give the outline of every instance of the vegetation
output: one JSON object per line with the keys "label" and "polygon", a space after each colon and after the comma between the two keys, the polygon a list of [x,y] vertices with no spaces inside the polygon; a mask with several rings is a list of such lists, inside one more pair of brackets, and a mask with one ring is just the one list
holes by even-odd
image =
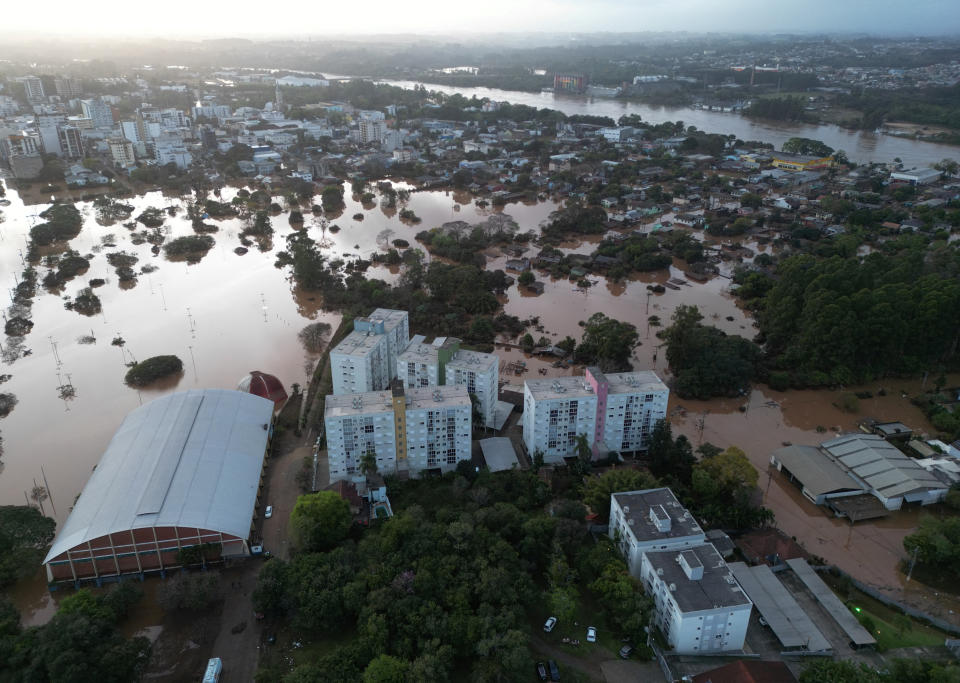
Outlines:
{"label": "vegetation", "polygon": [[66,303],[66,307],[86,316],[92,316],[100,313],[102,309],[101,300],[93,291],[90,287],[80,289],[72,302]]}
{"label": "vegetation", "polygon": [[583,333],[581,341],[574,352],[577,362],[599,366],[602,371],[627,371],[631,369],[630,360],[634,348],[638,345],[639,337],[635,326],[629,323],[618,321],[599,312],[593,314],[583,326]]}
{"label": "vegetation", "polygon": [[10,585],[19,579],[34,574],[39,566],[49,545],[55,536],[56,526],[55,520],[45,516],[37,508],[25,506],[0,506],[0,588]]}
{"label": "vegetation", "polygon": [[183,366],[182,362],[176,355],[163,355],[151,357],[132,366],[127,373],[124,380],[127,385],[138,388],[147,386],[164,377],[182,372]]}
{"label": "vegetation", "polygon": [[41,213],[40,217],[45,219],[45,223],[40,223],[30,229],[30,236],[32,244],[38,246],[45,246],[55,242],[73,239],[79,234],[82,228],[83,220],[79,210],[71,204],[55,204]]}
{"label": "vegetation", "polygon": [[336,493],[328,490],[299,496],[290,517],[290,529],[293,542],[301,551],[314,552],[328,550],[334,547],[345,538],[350,528],[352,520],[349,504]]}
{"label": "vegetation", "polygon": [[800,683],[929,683],[933,681],[940,683],[957,683],[960,679],[960,666],[954,663],[943,663],[926,659],[910,659],[898,658],[888,662],[888,666],[879,671],[869,665],[848,660],[834,660],[822,659],[808,665],[801,674],[799,678]]}
{"label": "vegetation", "polygon": [[176,238],[165,244],[163,248],[168,257],[198,257],[203,255],[213,247],[215,243],[214,238],[209,235],[188,235]]}
{"label": "vegetation", "polygon": [[903,539],[904,548],[911,557],[915,556],[918,566],[927,568],[942,575],[960,576],[960,517],[945,517],[941,519],[931,516],[923,516],[916,531]]}
{"label": "vegetation", "polygon": [[833,154],[834,149],[822,142],[814,139],[799,137],[792,137],[782,144],[782,151],[793,154],[804,155],[809,155],[822,158],[827,157]]}
{"label": "vegetation", "polygon": [[606,212],[598,206],[587,206],[577,203],[572,203],[551,213],[549,222],[543,229],[544,237],[559,240],[570,234],[602,234],[605,230],[605,223],[607,219]]}
{"label": "vegetation", "polygon": [[158,588],[157,601],[165,611],[199,611],[222,599],[222,577],[215,573],[181,571],[167,578]]}
{"label": "vegetation", "polygon": [[744,112],[747,116],[784,121],[804,121],[808,119],[804,109],[804,102],[802,98],[789,96],[777,98],[756,98]]}
{"label": "vegetation", "polygon": [[702,316],[696,306],[679,305],[672,316],[673,324],[657,334],[667,345],[667,360],[676,379],[676,393],[683,398],[707,399],[716,396],[737,396],[747,390],[757,371],[760,349],[753,343],[736,335],[729,335],[714,327],[701,324]]}
{"label": "vegetation", "polygon": [[342,186],[338,184],[325,187],[321,194],[323,208],[325,212],[334,213],[343,210],[345,204],[343,199],[344,195],[344,190]]}
{"label": "vegetation", "polygon": [[164,223],[165,217],[163,210],[155,207],[147,207],[141,214],[137,216],[137,221],[141,223],[148,228],[158,228]]}
{"label": "vegetation", "polygon": [[142,589],[133,582],[124,582],[97,597],[84,588],[60,601],[59,610],[46,625],[22,628],[17,610],[6,599],[0,599],[0,681],[48,681],[52,683],[72,681],[99,681],[103,683],[122,683],[139,680],[144,672],[150,653],[150,641],[142,636],[126,640],[118,630],[118,623],[142,597]]}
{"label": "vegetation", "polygon": [[543,511],[550,497],[548,487],[530,472],[475,473],[471,467],[463,467],[440,478],[388,482],[396,516],[344,541],[328,552],[300,552],[287,562],[273,558],[263,567],[254,596],[255,608],[289,623],[298,637],[331,638],[345,632],[353,634],[346,644],[302,660],[291,675],[284,662],[265,662],[257,680],[323,680],[332,682],[366,680],[522,680],[530,675],[529,622],[543,622],[544,608],[559,592],[569,597],[573,610],[579,611],[579,599],[589,597],[598,608],[591,613],[600,625],[629,637],[642,637],[650,606],[609,541],[588,542],[581,505],[575,501],[558,501],[556,517]]}

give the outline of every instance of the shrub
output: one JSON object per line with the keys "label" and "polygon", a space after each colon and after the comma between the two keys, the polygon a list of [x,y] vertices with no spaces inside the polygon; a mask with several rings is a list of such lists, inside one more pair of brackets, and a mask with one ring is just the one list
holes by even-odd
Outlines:
{"label": "shrub", "polygon": [[164,377],[181,372],[183,368],[183,362],[175,355],[163,355],[152,357],[135,364],[127,373],[124,380],[127,385],[134,387],[144,387]]}

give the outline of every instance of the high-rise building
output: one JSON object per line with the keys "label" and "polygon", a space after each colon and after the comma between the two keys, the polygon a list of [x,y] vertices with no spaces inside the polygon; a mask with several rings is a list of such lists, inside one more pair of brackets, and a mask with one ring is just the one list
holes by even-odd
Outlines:
{"label": "high-rise building", "polygon": [[409,343],[409,314],[405,311],[385,309],[376,309],[368,317],[354,319],[354,331],[348,335],[331,351],[330,356],[334,394],[357,393],[385,390],[397,373],[397,357]]}
{"label": "high-rise building", "polygon": [[359,475],[364,455],[373,455],[380,473],[389,474],[405,471],[415,474],[428,470],[451,471],[458,463],[471,458],[472,404],[464,386],[444,386],[405,389],[400,381],[394,381],[391,390],[328,396],[325,401],[325,425],[331,483]]}
{"label": "high-rise building", "polygon": [[20,79],[24,86],[27,98],[31,102],[41,102],[46,98],[42,81],[38,76],[28,76]]}
{"label": "high-rise building", "polygon": [[554,76],[554,90],[577,92],[583,92],[586,88],[588,84],[588,80],[586,76],[582,74],[565,74],[559,73]]}
{"label": "high-rise building", "polygon": [[64,124],[66,120],[65,115],[37,115],[35,118],[36,129],[41,139],[44,153],[59,156],[63,154],[60,144],[59,126]]}
{"label": "high-rise building", "polygon": [[100,99],[89,99],[80,101],[83,117],[92,120],[95,128],[102,129],[112,128],[114,124],[113,112],[111,106]]}
{"label": "high-rise building", "polygon": [[538,450],[542,452],[546,461],[559,462],[565,457],[574,455],[578,435],[585,435],[595,457],[611,451],[618,452],[644,450],[653,427],[659,419],[665,419],[669,390],[652,371],[605,374],[595,367],[589,367],[583,377],[566,377],[526,380],[524,386],[523,436],[527,450],[532,455]]}
{"label": "high-rise building", "polygon": [[70,125],[61,125],[58,129],[60,148],[64,157],[74,159],[83,158],[85,147],[80,128]]}
{"label": "high-rise building", "polygon": [[79,80],[71,78],[64,77],[62,78],[56,78],[54,82],[57,95],[66,99],[73,99],[82,96],[82,88]]}
{"label": "high-rise building", "polygon": [[359,140],[361,144],[365,144],[375,142],[380,142],[385,136],[387,132],[387,127],[385,122],[381,120],[361,119],[359,122]]}
{"label": "high-rise building", "polygon": [[108,138],[106,141],[115,164],[127,168],[137,165],[134,153],[133,143],[125,138],[121,137],[119,138]]}

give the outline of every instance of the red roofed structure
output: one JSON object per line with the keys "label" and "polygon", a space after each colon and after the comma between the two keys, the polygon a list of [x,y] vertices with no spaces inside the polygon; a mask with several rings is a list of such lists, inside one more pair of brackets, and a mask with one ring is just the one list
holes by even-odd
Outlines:
{"label": "red roofed structure", "polygon": [[288,395],[278,377],[258,371],[252,371],[238,383],[238,390],[265,398],[274,402],[276,413],[280,410],[288,399]]}
{"label": "red roofed structure", "polygon": [[717,668],[707,671],[697,675],[692,678],[693,683],[796,683],[797,679],[783,662],[779,661],[749,660],[739,660]]}

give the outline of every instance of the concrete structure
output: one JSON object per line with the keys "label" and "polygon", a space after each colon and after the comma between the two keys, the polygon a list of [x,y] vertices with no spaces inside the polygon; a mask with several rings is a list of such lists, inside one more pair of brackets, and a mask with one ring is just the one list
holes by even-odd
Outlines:
{"label": "concrete structure", "polygon": [[387,128],[386,124],[383,120],[364,119],[359,120],[359,143],[364,144],[375,142],[380,142],[386,134]]}
{"label": "concrete structure", "polygon": [[547,462],[556,462],[574,454],[577,434],[585,434],[596,458],[610,451],[636,451],[645,449],[649,435],[657,421],[665,418],[669,390],[652,371],[605,374],[595,367],[588,367],[583,377],[526,380],[524,384],[524,405],[523,428],[524,442],[531,457],[539,448]]}
{"label": "concrete structure", "polygon": [[493,472],[509,470],[520,467],[516,452],[510,439],[505,437],[494,437],[479,441],[483,457],[488,469]]}
{"label": "concrete structure", "polygon": [[330,353],[334,395],[385,390],[397,373],[397,357],[409,343],[409,314],[405,311],[386,309],[376,309],[369,317],[354,319],[354,331],[345,337]]}
{"label": "concrete structure", "polygon": [[83,117],[91,119],[95,128],[102,129],[108,129],[113,127],[114,123],[112,108],[100,99],[87,99],[80,102]]}
{"label": "concrete structure", "polygon": [[799,484],[804,496],[817,505],[825,504],[828,499],[858,495],[865,493],[866,489],[852,478],[843,468],[828,458],[824,458],[816,446],[791,445],[776,450],[771,456],[771,464],[779,471]]}
{"label": "concrete structure", "polygon": [[633,576],[641,578],[642,553],[655,550],[685,549],[703,544],[706,540],[704,532],[692,515],[681,505],[670,488],[660,488],[616,493],[611,496],[609,520],[609,536],[619,547]]}
{"label": "concrete structure", "polygon": [[392,390],[328,396],[325,403],[325,423],[330,474],[330,480],[348,479],[359,474],[362,460],[366,454],[374,455],[379,473],[390,474],[408,471],[413,474],[432,469],[446,472],[455,468],[458,463],[471,458],[472,406],[466,390],[463,386],[438,386],[406,390],[399,381],[394,381]]}
{"label": "concrete structure", "polygon": [[82,88],[79,80],[71,78],[64,77],[54,79],[55,90],[58,96],[67,99],[73,99],[82,96]]}
{"label": "concrete structure", "polygon": [[172,163],[181,169],[187,168],[191,165],[193,160],[192,155],[187,149],[181,137],[174,133],[166,132],[154,138],[154,158],[159,165],[164,165]]}
{"label": "concrete structure", "polygon": [[752,603],[732,575],[723,559],[712,545],[706,544],[683,550],[648,551],[642,555],[642,580],[648,595],[653,598],[655,606],[655,623],[675,652],[685,654],[704,654],[742,650],[752,608]]}
{"label": "concrete structure", "polygon": [[36,76],[28,76],[20,79],[24,87],[27,99],[31,102],[39,102],[45,99],[44,87],[40,78]]}
{"label": "concrete structure", "polygon": [[876,645],[876,640],[867,629],[862,626],[850,610],[822,580],[804,558],[793,558],[785,561],[818,602],[844,632],[856,649]]}
{"label": "concrete structure", "polygon": [[125,138],[108,138],[106,142],[109,148],[113,160],[116,165],[126,168],[130,168],[136,166],[136,159],[134,154],[133,143]]}
{"label": "concrete structure", "polygon": [[445,384],[465,386],[469,394],[476,397],[479,404],[479,411],[483,418],[483,427],[494,429],[498,428],[496,419],[499,387],[499,355],[462,349],[457,351],[446,365],[445,376]]}
{"label": "concrete structure", "polygon": [[588,78],[582,74],[564,74],[558,73],[554,75],[554,89],[558,90],[576,92],[583,92],[586,88],[588,84]]}
{"label": "concrete structure", "polygon": [[64,157],[71,159],[76,159],[83,158],[85,150],[84,140],[80,129],[71,125],[67,125],[58,127],[59,146]]}
{"label": "concrete structure", "polygon": [[249,554],[248,542],[259,495],[264,457],[270,439],[273,402],[237,391],[210,389],[174,393],[155,400],[129,413],[115,434],[44,560],[48,581],[75,581],[164,570],[186,564],[182,550],[203,547],[206,560]]}
{"label": "concrete structure", "polygon": [[437,337],[432,343],[427,343],[422,335],[416,335],[397,357],[397,376],[407,388],[425,387],[446,384],[445,377],[446,365],[452,358],[459,348],[460,340],[453,337]]}

